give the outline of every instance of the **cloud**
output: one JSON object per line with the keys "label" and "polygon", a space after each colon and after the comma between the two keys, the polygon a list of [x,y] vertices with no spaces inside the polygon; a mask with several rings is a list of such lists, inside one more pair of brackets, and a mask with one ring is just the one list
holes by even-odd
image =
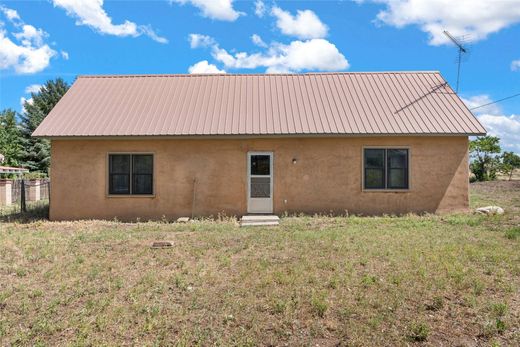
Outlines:
{"label": "cloud", "polygon": [[324,39],[314,39],[305,41],[294,41],[287,45],[279,43],[274,43],[269,46],[266,52],[250,54],[245,52],[240,52],[232,55],[226,50],[214,45],[212,54],[214,58],[229,68],[238,69],[255,69],[259,67],[265,67],[267,73],[281,73],[308,70],[333,71],[347,69],[349,66],[347,59],[339,52],[335,45]]}
{"label": "cloud", "polygon": [[20,105],[22,112],[25,112],[25,103],[32,105],[34,100],[32,99],[34,98],[29,98],[21,97],[20,100]]}
{"label": "cloud", "polygon": [[233,7],[233,0],[170,0],[170,2],[178,3],[182,5],[189,3],[194,6],[200,9],[202,16],[213,19],[227,21],[235,21],[241,15],[244,13],[236,11]]}
{"label": "cloud", "polygon": [[257,16],[261,18],[265,15],[266,9],[265,3],[261,0],[257,0],[256,2],[255,0],[255,11],[254,9],[256,16]]}
{"label": "cloud", "polygon": [[251,37],[252,42],[257,46],[265,48],[267,45],[262,39],[259,35],[255,34],[254,33]]}
{"label": "cloud", "polygon": [[122,24],[113,24],[111,19],[103,8],[103,0],[52,0],[55,7],[60,7],[64,9],[68,16],[76,18],[76,25],[85,25],[100,33],[122,37],[137,37],[143,34],[160,43],[168,43],[167,39],[159,36],[154,31],[149,25],[139,25],[126,19]]}
{"label": "cloud", "polygon": [[509,116],[503,115],[482,114],[477,116],[480,121],[486,128],[489,134],[500,137],[503,150],[513,151],[520,154],[520,115],[516,115],[514,114]]}
{"label": "cloud", "polygon": [[285,35],[294,36],[301,39],[305,39],[324,38],[328,32],[328,28],[312,10],[298,10],[296,15],[294,17],[290,12],[285,11],[278,7],[273,7],[271,14],[277,18],[276,25]]}
{"label": "cloud", "polygon": [[39,92],[42,86],[43,85],[36,84],[32,84],[25,88],[25,92],[26,94],[37,93]]}
{"label": "cloud", "polygon": [[[493,101],[488,94],[483,94],[481,95],[477,95],[466,98],[463,97],[461,98],[470,110],[475,107],[477,107],[482,105],[487,104]],[[494,104],[483,107],[480,107],[472,112],[479,114],[487,113],[488,114],[497,115],[501,114],[502,110],[498,104]]]}
{"label": "cloud", "polygon": [[60,52],[60,53],[62,57],[64,60],[68,60],[69,58],[69,53],[63,50],[61,51]]}
{"label": "cloud", "polygon": [[[520,115],[505,115],[501,108],[498,104],[494,104],[476,109],[472,111],[483,125],[484,125],[490,135],[497,136],[501,139],[501,143],[503,150],[514,151],[520,154]],[[469,109],[492,102],[492,100],[488,94],[482,94],[462,99]]]}
{"label": "cloud", "polygon": [[511,70],[514,71],[520,71],[520,58],[519,60],[515,60],[511,62]]}
{"label": "cloud", "polygon": [[5,24],[0,22],[0,70],[7,70],[12,69],[17,73],[22,73],[27,74],[39,72],[49,66],[51,58],[56,55],[56,51],[50,48],[49,45],[44,43],[44,39],[48,36],[43,30],[23,22],[16,11],[0,6],[1,11],[13,27],[15,31],[9,34],[5,28]]}
{"label": "cloud", "polygon": [[203,60],[193,65],[188,68],[188,72],[191,74],[225,74],[226,72],[227,71],[221,70],[220,70],[213,64],[209,64],[207,60]]}
{"label": "cloud", "polygon": [[21,20],[20,16],[19,15],[16,10],[7,8],[1,5],[0,6],[0,11],[2,11],[8,20],[13,21]]}
{"label": "cloud", "polygon": [[416,25],[429,35],[429,44],[434,45],[440,45],[449,43],[442,30],[447,30],[455,36],[468,35],[472,41],[484,40],[489,35],[520,21],[520,0],[491,1],[487,0],[430,0],[426,1],[420,0],[355,0],[358,4],[369,2],[385,5],[385,9],[380,11],[377,15],[377,22],[400,28],[410,25]]}
{"label": "cloud", "polygon": [[198,34],[193,34],[193,33],[189,35],[190,46],[193,50],[193,48],[208,47],[213,45],[217,42],[211,37],[206,35]]}

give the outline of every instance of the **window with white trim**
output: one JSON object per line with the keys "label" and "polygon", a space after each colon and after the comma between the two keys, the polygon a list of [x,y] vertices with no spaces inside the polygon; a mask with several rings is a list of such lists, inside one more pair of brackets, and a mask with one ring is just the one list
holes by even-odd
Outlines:
{"label": "window with white trim", "polygon": [[109,154],[108,191],[110,195],[153,195],[153,154]]}
{"label": "window with white trim", "polygon": [[395,189],[409,189],[409,150],[400,148],[364,148],[364,189],[368,190]]}

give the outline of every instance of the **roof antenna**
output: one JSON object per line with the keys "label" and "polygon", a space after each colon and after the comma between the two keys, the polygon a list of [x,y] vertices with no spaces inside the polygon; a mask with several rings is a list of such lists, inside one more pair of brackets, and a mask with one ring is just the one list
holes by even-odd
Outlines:
{"label": "roof antenna", "polygon": [[467,48],[464,47],[461,41],[452,36],[448,31],[444,30],[443,32],[458,48],[458,65],[457,74],[456,93],[458,94],[459,89],[460,71],[461,66],[462,54],[468,52]]}

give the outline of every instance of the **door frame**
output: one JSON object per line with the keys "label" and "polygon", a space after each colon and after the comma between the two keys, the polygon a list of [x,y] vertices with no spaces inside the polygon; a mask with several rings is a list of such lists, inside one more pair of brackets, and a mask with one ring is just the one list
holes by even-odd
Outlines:
{"label": "door frame", "polygon": [[[254,213],[263,214],[261,213],[269,214],[273,213],[273,192],[274,182],[273,184],[274,176],[274,152],[270,151],[247,151],[247,197],[247,213]],[[251,188],[251,156],[256,155],[268,155],[270,158],[270,189],[269,208],[264,211],[253,211],[251,204],[251,199],[268,199],[266,198],[250,198]],[[268,177],[265,175],[254,175],[260,177]]]}

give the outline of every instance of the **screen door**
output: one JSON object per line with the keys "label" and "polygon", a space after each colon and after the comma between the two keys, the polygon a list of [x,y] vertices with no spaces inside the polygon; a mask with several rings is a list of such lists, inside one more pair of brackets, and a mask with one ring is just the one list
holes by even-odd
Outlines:
{"label": "screen door", "polygon": [[248,152],[248,196],[248,213],[273,213],[273,201],[272,197],[273,193],[273,152]]}

